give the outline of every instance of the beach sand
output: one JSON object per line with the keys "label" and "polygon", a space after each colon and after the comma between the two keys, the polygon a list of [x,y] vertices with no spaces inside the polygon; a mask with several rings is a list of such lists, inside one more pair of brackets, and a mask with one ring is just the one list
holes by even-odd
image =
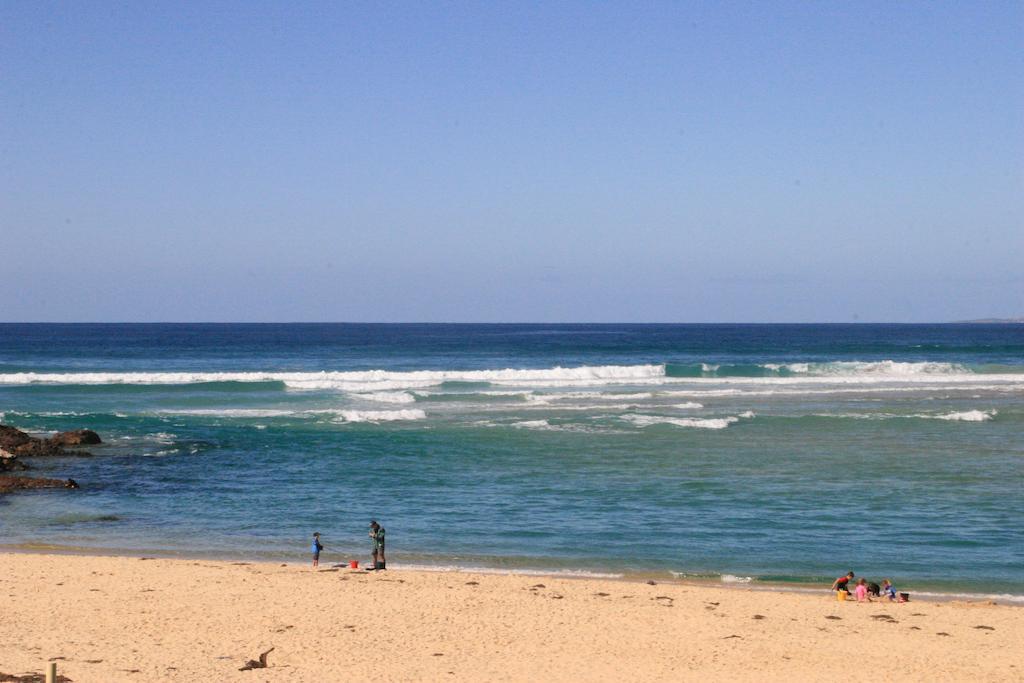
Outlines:
{"label": "beach sand", "polygon": [[[75,681],[513,681],[676,681],[699,680],[814,681],[907,680],[1020,681],[1024,676],[1024,609],[987,603],[838,603],[830,593],[805,594],[658,583],[392,569],[376,573],[289,564],[0,553],[0,673],[42,672],[46,662],[56,657],[59,673]],[[271,648],[266,669],[238,671],[244,663]]]}

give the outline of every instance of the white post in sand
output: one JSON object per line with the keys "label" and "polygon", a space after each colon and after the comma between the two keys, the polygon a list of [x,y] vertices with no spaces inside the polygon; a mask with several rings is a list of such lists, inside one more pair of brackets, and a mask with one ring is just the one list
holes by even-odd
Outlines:
{"label": "white post in sand", "polygon": [[46,672],[45,679],[45,683],[56,683],[57,679],[56,666],[56,662],[49,662]]}

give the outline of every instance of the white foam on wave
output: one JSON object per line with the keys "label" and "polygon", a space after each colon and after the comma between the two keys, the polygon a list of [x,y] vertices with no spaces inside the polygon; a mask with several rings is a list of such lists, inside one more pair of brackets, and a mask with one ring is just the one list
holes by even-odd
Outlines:
{"label": "white foam on wave", "polygon": [[542,420],[531,420],[512,423],[510,426],[518,428],[535,429],[540,429],[544,430],[552,428],[550,424],[547,420],[540,419]]}
{"label": "white foam on wave", "polygon": [[753,581],[753,577],[747,576],[738,576],[730,574],[723,574],[721,577],[721,581],[724,583],[750,583]]}
{"label": "white foam on wave", "polygon": [[352,395],[355,397],[376,402],[398,404],[406,404],[415,402],[416,399],[414,395],[403,391],[397,391],[395,392],[374,392]]}
{"label": "white foam on wave", "polygon": [[753,417],[752,413],[739,416],[729,416],[718,418],[680,418],[664,416],[646,415],[621,415],[620,419],[630,422],[639,427],[646,427],[659,424],[667,424],[682,427],[718,430],[727,428],[728,426],[737,422],[743,417]]}
{"label": "white foam on wave", "polygon": [[704,407],[703,404],[696,402],[686,402],[679,404],[674,404],[672,407],[679,409],[689,410],[692,409],[699,409]]}
{"label": "white foam on wave", "polygon": [[216,382],[281,382],[293,389],[326,389],[357,392],[424,388],[448,382],[482,382],[501,385],[538,386],[582,386],[623,383],[640,383],[665,377],[665,365],[559,367],[540,369],[388,371],[384,370],[301,372],[188,372],[38,373],[34,372],[0,373],[0,384],[11,385],[40,384],[84,385],[113,384],[168,385]]}
{"label": "white foam on wave", "polygon": [[971,410],[969,411],[948,413],[948,414],[925,416],[918,416],[949,421],[983,422],[992,420],[998,414],[996,410],[983,411],[981,410]]}
{"label": "white foam on wave", "polygon": [[402,410],[380,411],[367,410],[363,411],[359,410],[342,410],[332,411],[339,417],[341,421],[352,423],[358,423],[365,422],[374,423],[394,421],[404,421],[421,420],[426,418],[425,412],[420,409],[404,409]]}
{"label": "white foam on wave", "polygon": [[[539,404],[531,404],[519,407],[520,410],[543,411],[549,412],[560,411],[591,411],[600,412],[615,411],[632,408],[638,408],[639,406],[632,404],[615,404],[611,403],[591,404],[558,404],[543,403]],[[496,409],[504,410],[506,408],[498,405]]]}
{"label": "white foam on wave", "polygon": [[[691,398],[746,397],[753,397],[880,394],[905,393],[984,391],[999,393],[1019,393],[1024,391],[1024,377],[1005,384],[977,384],[949,385],[921,383],[906,385],[867,386],[863,383],[857,383],[853,386],[839,386],[835,385],[819,388],[827,383],[810,384],[795,382],[787,378],[770,378],[766,380],[750,380],[751,387],[740,387],[717,389],[689,389],[659,392],[658,396],[683,396]],[[780,386],[776,388],[762,388],[766,384],[772,384],[781,381],[787,382],[790,386]],[[737,384],[730,380],[720,382],[724,384]],[[981,395],[973,394],[971,398],[981,398]]]}
{"label": "white foam on wave", "polygon": [[880,375],[894,377],[926,375],[973,375],[964,365],[944,362],[911,362],[884,360],[871,362],[849,361],[838,361],[823,363],[764,364],[765,368],[778,371],[782,369],[795,374],[806,374],[818,376]]}
{"label": "white foam on wave", "polygon": [[650,392],[618,393],[610,393],[590,391],[582,392],[540,393],[527,393],[525,397],[528,403],[547,405],[556,401],[583,399],[607,401],[634,400],[644,400],[653,398],[654,394]]}
{"label": "white foam on wave", "polygon": [[236,409],[164,409],[156,412],[163,414],[220,417],[237,418],[258,418],[287,416],[296,414],[295,410],[275,409],[247,409],[240,408]]}
{"label": "white foam on wave", "polygon": [[950,421],[979,422],[992,421],[998,413],[994,408],[990,410],[973,410],[940,414],[924,414],[920,413],[910,414],[886,413],[814,413],[815,417],[856,419],[863,420],[919,419],[924,419]]}
{"label": "white foam on wave", "polygon": [[[843,361],[821,362],[768,363],[758,366],[772,372],[785,372],[796,375],[806,375],[819,377],[838,376],[852,376],[861,375],[899,377],[925,375],[974,375],[967,367],[960,364],[944,362],[915,362],[884,360],[880,361]],[[708,366],[704,364],[701,369],[705,372],[717,371],[718,366]]]}

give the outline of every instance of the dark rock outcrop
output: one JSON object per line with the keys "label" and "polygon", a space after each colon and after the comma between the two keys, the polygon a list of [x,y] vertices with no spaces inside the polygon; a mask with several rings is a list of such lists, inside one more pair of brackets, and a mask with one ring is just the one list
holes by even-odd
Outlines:
{"label": "dark rock outcrop", "polygon": [[65,432],[59,432],[49,439],[49,443],[55,444],[61,446],[96,445],[103,443],[97,433],[91,430],[85,429],[79,429]]}
{"label": "dark rock outcrop", "polygon": [[79,450],[66,450],[64,446],[76,445],[80,443],[101,443],[100,437],[90,430],[78,430],[71,432],[63,432],[50,439],[43,439],[35,437],[13,427],[0,424],[0,449],[14,456],[29,457],[62,456],[91,456],[90,452]]}
{"label": "dark rock outcrop", "polygon": [[79,485],[72,479],[59,479],[18,476],[9,473],[30,468],[20,461],[19,457],[58,456],[90,456],[90,453],[76,449],[66,450],[64,446],[76,446],[80,444],[96,444],[101,443],[100,437],[92,430],[78,430],[60,433],[49,439],[34,437],[13,427],[0,424],[0,495],[19,490],[64,488],[78,489]]}
{"label": "dark rock outcrop", "polygon": [[0,425],[0,448],[8,452],[13,454],[16,448],[34,440],[31,436],[24,432],[13,427],[4,425]]}
{"label": "dark rock outcrop", "polygon": [[41,478],[17,476],[0,475],[0,494],[8,493],[13,491],[22,490],[58,488],[65,488],[76,489],[80,486],[72,479],[63,480],[59,479]]}
{"label": "dark rock outcrop", "polygon": [[30,469],[27,465],[19,461],[17,457],[8,453],[5,451],[0,450],[0,472],[20,471]]}

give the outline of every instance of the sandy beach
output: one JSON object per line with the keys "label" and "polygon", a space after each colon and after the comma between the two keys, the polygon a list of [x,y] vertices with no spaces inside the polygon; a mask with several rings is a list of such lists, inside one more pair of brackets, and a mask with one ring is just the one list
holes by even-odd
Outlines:
{"label": "sandy beach", "polygon": [[[931,680],[1012,681],[1024,677],[1024,660],[1018,647],[1024,634],[1024,609],[988,603],[840,603],[830,596],[674,584],[548,577],[403,570],[369,573],[323,564],[318,572],[302,565],[191,560],[0,553],[0,592],[4,597],[0,633],[0,674],[40,673],[48,660],[57,659],[60,674],[78,683],[91,681],[592,680],[818,680]],[[267,668],[239,672],[241,666],[271,648]]]}

